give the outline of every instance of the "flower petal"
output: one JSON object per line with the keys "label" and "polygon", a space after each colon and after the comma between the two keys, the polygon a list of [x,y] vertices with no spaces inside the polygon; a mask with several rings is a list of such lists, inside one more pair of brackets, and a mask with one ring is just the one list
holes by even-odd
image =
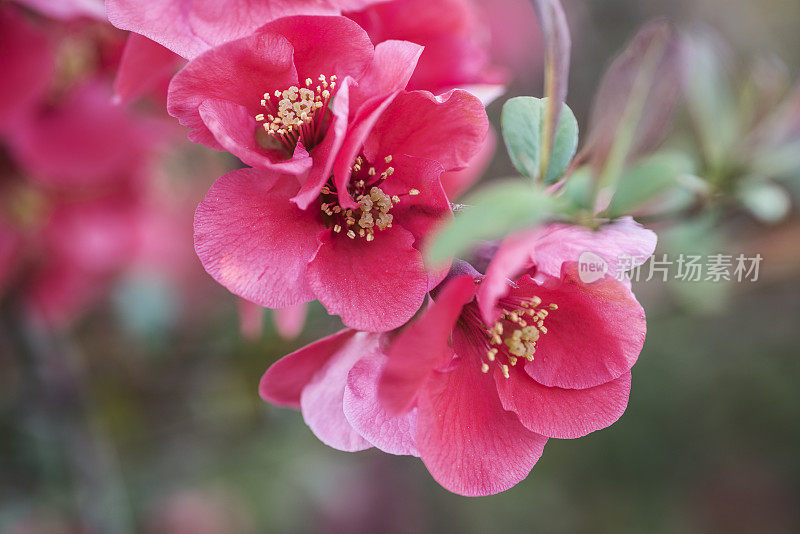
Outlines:
{"label": "flower petal", "polygon": [[319,246],[316,237],[322,227],[314,217],[300,210],[288,200],[297,192],[297,181],[293,176],[252,169],[241,169],[227,174],[218,179],[197,209],[195,216],[195,249],[207,272],[233,293],[265,307],[282,308],[311,300],[315,297],[305,280],[306,266]]}
{"label": "flower petal", "polygon": [[255,133],[259,125],[245,107],[229,101],[214,99],[202,101],[198,109],[201,118],[216,140],[221,146],[239,158],[243,163],[256,168],[300,176],[307,172],[312,166],[312,161],[302,144],[298,143],[291,158],[287,159],[284,151],[267,151],[257,145]]}
{"label": "flower petal", "polygon": [[631,372],[625,373],[617,379],[595,387],[584,389],[567,389],[546,387],[538,383],[520,369],[514,369],[507,380],[497,368],[494,374],[499,397],[505,409],[516,413],[523,425],[533,432],[552,438],[571,439],[581,437],[600,429],[608,427],[619,419],[627,407],[631,384]]}
{"label": "flower petal", "polygon": [[346,329],[322,339],[282,358],[269,367],[260,381],[259,392],[261,398],[273,404],[299,409],[302,390],[329,359],[351,341],[356,332],[352,330]]}
{"label": "flower petal", "polygon": [[276,331],[281,338],[288,340],[296,339],[302,332],[305,324],[307,313],[307,304],[304,303],[286,308],[274,310],[273,315],[273,319]]}
{"label": "flower petal", "polygon": [[342,82],[330,106],[331,117],[324,140],[312,151],[315,163],[296,196],[292,200],[302,209],[307,208],[312,202],[317,201],[322,189],[331,176],[334,161],[344,141],[348,126],[349,106],[349,89],[353,82],[352,78],[346,77]]}
{"label": "flower petal", "polygon": [[388,331],[403,325],[418,311],[428,290],[428,278],[420,252],[413,248],[414,237],[407,231],[398,227],[376,232],[374,241],[368,243],[364,238],[349,239],[344,235],[326,231],[320,234],[321,246],[309,264],[307,273],[309,284],[320,301],[330,313],[340,315],[345,325],[355,329],[373,332]]}
{"label": "flower petal", "polygon": [[202,120],[198,109],[204,100],[215,99],[229,101],[242,106],[254,116],[261,112],[260,103],[266,91],[281,90],[297,83],[297,76],[292,59],[293,51],[291,44],[281,35],[261,32],[245,38],[230,42],[205,52],[190,62],[174,76],[170,84],[167,107],[170,114],[178,119],[181,124],[194,130],[189,134],[191,140],[219,150],[223,150]]}
{"label": "flower petal", "polygon": [[476,284],[470,275],[461,275],[447,282],[437,296],[434,302],[421,317],[403,329],[392,344],[388,352],[389,362],[380,382],[379,398],[390,414],[398,414],[406,412],[410,409],[419,391],[437,366],[449,362],[453,354],[449,344],[451,333],[462,311],[463,306],[473,299]]}
{"label": "flower petal", "polygon": [[316,82],[321,75],[328,77],[335,75],[341,79],[348,76],[359,79],[373,60],[374,47],[365,31],[353,21],[343,17],[315,16],[294,16],[280,18],[262,26],[259,31],[281,34],[290,43],[294,50],[294,62],[299,80],[310,78]]}
{"label": "flower petal", "polygon": [[335,352],[303,390],[301,396],[301,410],[305,421],[315,435],[324,443],[332,447],[343,451],[352,452],[371,448],[371,444],[355,431],[345,417],[343,405],[345,389],[348,373],[358,360],[378,350],[378,335],[358,332],[336,352]]}
{"label": "flower petal", "polygon": [[628,216],[606,225],[596,232],[577,225],[554,224],[512,234],[503,241],[493,258],[486,272],[486,276],[478,292],[478,300],[485,322],[492,323],[497,315],[496,301],[509,291],[509,280],[515,280],[522,272],[535,268],[537,273],[560,278],[563,263],[579,261],[582,254],[589,252],[601,258],[608,266],[608,273],[614,276],[624,267],[621,260],[627,256],[636,260],[627,268],[632,268],[645,262],[652,254],[656,245],[657,237],[655,233],[641,226]]}
{"label": "flower petal", "polygon": [[358,87],[354,92],[354,109],[358,109],[362,103],[375,96],[389,94],[405,89],[415,69],[418,60],[423,51],[423,47],[415,43],[405,41],[387,40],[376,45],[373,61],[358,83]]}
{"label": "flower petal", "polygon": [[524,479],[541,456],[547,438],[529,431],[519,421],[516,415],[503,409],[498,398],[492,377],[481,372],[479,363],[469,358],[460,358],[448,372],[436,372],[420,395],[418,403],[418,419],[417,442],[421,458],[432,475],[446,489],[463,496],[482,496],[495,494],[507,490]]}
{"label": "flower petal", "polygon": [[419,456],[415,443],[415,436],[417,424],[416,410],[412,410],[401,416],[390,416],[378,401],[378,381],[387,363],[386,356],[377,352],[360,359],[349,372],[344,397],[344,413],[353,428],[373,445],[383,451],[391,454]]}
{"label": "flower petal", "polygon": [[114,95],[115,103],[120,104],[129,103],[157,88],[163,83],[165,85],[183,60],[179,56],[159,44],[136,33],[131,33],[128,37],[114,82]]}
{"label": "flower petal", "polygon": [[426,91],[415,91],[400,94],[382,115],[373,130],[364,149],[366,157],[371,160],[378,153],[403,154],[440,161],[446,171],[460,169],[467,166],[483,145],[489,126],[488,120],[482,102],[466,91],[454,90],[438,97]]}
{"label": "flower petal", "polygon": [[497,145],[497,135],[493,129],[490,129],[483,145],[479,152],[471,160],[468,167],[458,171],[453,171],[445,173],[441,176],[441,181],[448,198],[454,201],[476,183],[483,175],[494,157]]}
{"label": "flower petal", "polygon": [[545,321],[547,332],[539,337],[534,361],[526,363],[525,369],[534,380],[545,386],[578,389],[594,387],[618,378],[629,371],[639,356],[645,339],[646,325],[644,310],[626,286],[610,277],[585,285],[577,277],[577,266],[573,265],[565,268],[561,279],[552,288],[537,284],[528,276],[522,277],[512,295],[528,297],[539,296],[545,304],[555,303],[559,309],[550,312]]}

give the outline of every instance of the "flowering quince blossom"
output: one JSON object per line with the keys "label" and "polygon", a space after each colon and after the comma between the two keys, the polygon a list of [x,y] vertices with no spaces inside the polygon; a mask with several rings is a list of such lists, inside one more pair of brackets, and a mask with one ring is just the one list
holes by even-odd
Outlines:
{"label": "flowering quince blossom", "polygon": [[[237,170],[220,178],[197,209],[195,220],[195,241],[197,253],[209,273],[232,292],[255,303],[272,308],[283,308],[318,298],[330,313],[338,314],[348,326],[368,331],[387,331],[401,326],[421,307],[426,293],[440,282],[443,275],[427,271],[420,251],[428,234],[450,213],[450,206],[439,179],[444,169],[440,161],[454,161],[448,151],[464,149],[459,140],[475,149],[486,130],[480,102],[466,92],[454,92],[442,101],[423,91],[399,94],[378,120],[359,149],[345,157],[355,157],[344,184],[336,180],[336,173],[323,184],[317,198],[306,206],[295,201],[302,186],[290,175],[256,169]],[[419,122],[433,124],[425,130]]]}
{"label": "flowering quince blossom", "polygon": [[[392,41],[373,46],[365,32],[353,22],[343,17],[288,17],[269,23],[250,36],[221,45],[199,56],[176,75],[170,86],[168,109],[182,124],[193,128],[189,138],[219,150],[228,150],[250,166],[307,177],[299,203],[305,207],[316,198],[332,171],[346,175],[357,154],[334,169],[334,159],[357,150],[371,126],[408,82],[422,48],[412,43]],[[462,151],[454,162],[442,162],[457,168],[464,167],[475,151]]]}
{"label": "flowering quince blossom", "polygon": [[[490,276],[483,277],[470,267],[454,269],[452,277],[436,292],[432,306],[391,340],[384,335],[345,330],[306,347],[278,361],[262,376],[260,396],[271,403],[300,409],[307,424],[324,443],[344,451],[358,451],[374,446],[388,453],[419,456],[437,481],[450,491],[469,496],[489,495],[508,489],[525,478],[541,454],[548,438],[574,439],[614,423],[627,406],[631,380],[630,370],[643,346],[646,328],[644,313],[628,287],[610,276],[586,285],[578,278],[572,248],[588,241],[585,229],[560,225],[542,229],[539,249],[527,251],[534,262],[511,283],[506,279],[502,295],[481,291],[483,284],[494,282]],[[594,234],[593,250],[608,250],[607,259],[620,249],[632,255],[652,253],[655,235],[630,221],[620,221]],[[498,273],[491,263],[487,272]]]}

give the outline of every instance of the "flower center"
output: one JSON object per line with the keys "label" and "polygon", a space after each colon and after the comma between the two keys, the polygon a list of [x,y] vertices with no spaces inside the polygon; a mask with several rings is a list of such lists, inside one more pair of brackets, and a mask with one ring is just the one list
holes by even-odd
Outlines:
{"label": "flower center", "polygon": [[540,337],[548,332],[544,323],[551,311],[557,310],[558,306],[553,303],[543,305],[539,297],[535,296],[530,298],[507,298],[500,301],[502,312],[499,318],[492,327],[487,327],[483,322],[475,304],[465,307],[462,318],[470,330],[479,332],[480,343],[486,348],[486,361],[481,363],[482,373],[488,373],[492,364],[498,365],[504,377],[509,378],[510,367],[516,366],[520,358],[532,362],[536,351],[536,344]]}
{"label": "flower center", "polygon": [[419,190],[411,189],[407,194],[388,196],[380,186],[394,173],[395,169],[389,165],[393,156],[387,156],[384,160],[386,167],[382,170],[369,164],[363,156],[358,156],[352,168],[353,173],[348,187],[348,194],[359,204],[358,208],[343,209],[339,203],[338,193],[332,176],[322,190],[320,197],[320,206],[325,224],[336,233],[344,233],[350,240],[360,236],[370,242],[374,240],[376,231],[381,231],[392,227],[393,216],[390,212],[394,206],[401,202],[401,197],[406,195],[415,196],[419,194]]}
{"label": "flower center", "polygon": [[325,131],[324,127],[329,103],[336,89],[336,76],[319,75],[317,86],[311,78],[306,79],[304,87],[292,86],[282,91],[276,90],[273,94],[265,93],[260,105],[265,108],[265,113],[257,115],[255,119],[262,124],[266,137],[257,132],[258,141],[262,147],[272,149],[284,149],[290,156],[300,141],[306,149],[310,150],[322,141]]}

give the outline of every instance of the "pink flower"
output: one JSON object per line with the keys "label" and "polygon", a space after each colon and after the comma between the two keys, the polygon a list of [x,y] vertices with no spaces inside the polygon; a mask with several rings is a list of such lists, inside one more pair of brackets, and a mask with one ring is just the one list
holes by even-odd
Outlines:
{"label": "pink flower", "polygon": [[54,56],[49,35],[43,28],[38,28],[29,22],[12,6],[3,5],[0,9],[0,57],[2,57],[3,72],[9,82],[0,84],[0,133],[11,130],[17,121],[34,107],[47,89],[54,70]]}
{"label": "pink flower", "polygon": [[[190,139],[220,150],[228,150],[250,166],[307,177],[298,202],[303,207],[316,198],[333,170],[345,174],[370,128],[411,76],[421,48],[410,43],[386,42],[374,47],[365,32],[353,22],[343,17],[288,17],[269,23],[250,36],[221,45],[197,57],[175,76],[170,87],[168,110],[184,125],[192,128]],[[334,170],[334,158],[345,152],[352,155]],[[460,159],[453,166],[462,167],[468,162]]]}
{"label": "pink flower", "polygon": [[159,140],[164,139],[163,125],[136,118],[111,104],[111,90],[98,80],[91,79],[65,92],[55,105],[41,100],[32,107],[9,134],[6,150],[11,159],[2,163],[7,175],[2,184],[2,205],[0,211],[0,278],[5,278],[7,288],[17,291],[30,316],[40,323],[60,328],[75,319],[91,302],[101,295],[114,275],[132,258],[138,245],[138,235],[142,214],[140,202],[149,162]]}
{"label": "pink flower", "polygon": [[[630,371],[643,345],[646,328],[644,312],[626,285],[608,275],[590,285],[579,281],[575,264],[567,255],[555,277],[537,270],[537,264],[507,285],[503,294],[491,297],[481,295],[481,275],[468,269],[450,279],[438,292],[427,311],[390,341],[384,336],[345,330],[283,358],[266,372],[260,384],[261,397],[273,403],[301,409],[306,423],[324,443],[350,452],[374,446],[389,453],[419,455],[435,479],[449,490],[467,496],[489,495],[508,489],[525,478],[539,458],[548,438],[573,439],[613,424],[624,412],[630,391]],[[561,252],[553,248],[543,253],[542,264],[553,263]],[[646,230],[630,228],[629,233],[645,234]]]}
{"label": "pink flower", "polygon": [[443,171],[469,159],[479,147],[488,127],[481,102],[466,92],[455,91],[439,98],[424,92],[400,93],[377,120],[355,125],[357,143],[347,144],[339,151],[333,170],[305,204],[296,200],[302,188],[292,175],[255,169],[237,170],[220,178],[197,209],[195,220],[195,241],[197,253],[209,273],[232,292],[255,303],[272,308],[282,308],[317,299],[333,314],[338,314],[348,326],[368,331],[385,331],[401,326],[420,308],[426,293],[443,278],[426,270],[420,250],[428,234],[451,210],[439,179]]}
{"label": "pink flower", "polygon": [[187,59],[191,59],[213,47],[248,35],[267,22],[283,17],[295,15],[338,15],[343,10],[359,10],[374,2],[367,0],[264,0],[256,2],[249,0],[230,0],[223,2],[216,0],[149,0],[145,5],[139,0],[108,0],[106,8],[110,22],[119,28],[140,34],[160,44]]}
{"label": "pink flower", "polygon": [[16,0],[17,3],[24,5],[39,12],[44,15],[58,19],[67,20],[77,19],[82,17],[98,20],[106,20],[105,10],[103,0]]}

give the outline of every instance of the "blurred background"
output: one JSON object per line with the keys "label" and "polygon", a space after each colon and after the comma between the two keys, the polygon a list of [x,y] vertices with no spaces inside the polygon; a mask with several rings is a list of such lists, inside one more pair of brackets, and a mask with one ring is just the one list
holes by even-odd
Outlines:
{"label": "blurred background", "polygon": [[[147,95],[126,95],[122,104],[112,103],[114,73],[124,53],[126,34],[84,11],[65,16],[1,1],[0,64],[7,86],[0,89],[0,124],[0,434],[0,533],[144,532],[149,533],[364,532],[800,532],[800,212],[800,162],[765,184],[735,149],[713,161],[698,151],[691,105],[682,104],[666,146],[689,153],[696,176],[717,183],[716,193],[666,216],[644,210],[641,217],[662,238],[658,254],[721,253],[764,257],[757,282],[727,283],[640,281],[634,287],[648,314],[648,340],[633,372],[633,389],[627,413],[613,427],[578,440],[551,440],[529,478],[494,498],[467,499],[450,494],[435,483],[419,460],[369,451],[351,455],[327,448],[306,428],[299,413],[270,406],[258,399],[257,384],[264,370],[278,358],[340,327],[319,305],[274,314],[244,307],[204,273],[192,249],[192,213],[215,178],[238,165],[228,156],[192,144],[164,110],[165,80]],[[642,24],[659,16],[717,43],[720,72],[710,104],[720,125],[736,123],[740,137],[753,144],[744,124],[748,90],[756,91],[756,104],[775,110],[800,71],[800,3],[777,0],[574,0],[565,2],[573,39],[569,103],[584,131],[603,70]],[[510,95],[541,95],[541,51],[526,51],[507,95],[488,107],[496,127],[503,100]],[[487,180],[512,174],[513,168],[501,148],[484,172]],[[721,104],[731,94],[735,105]]]}

